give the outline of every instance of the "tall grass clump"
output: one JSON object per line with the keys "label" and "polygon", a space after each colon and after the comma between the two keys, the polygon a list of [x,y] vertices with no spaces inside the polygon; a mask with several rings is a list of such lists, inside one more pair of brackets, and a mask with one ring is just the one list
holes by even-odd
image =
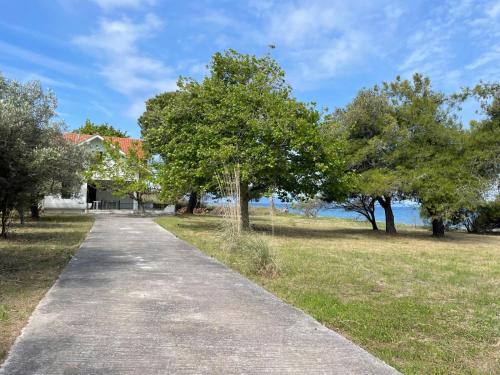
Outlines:
{"label": "tall grass clump", "polygon": [[275,261],[267,238],[252,231],[243,230],[240,223],[241,219],[240,202],[240,169],[236,167],[232,169],[225,168],[222,174],[217,177],[220,193],[223,198],[223,218],[219,235],[219,240],[223,249],[241,256],[241,260],[244,262],[243,266],[249,273],[259,275],[271,277],[277,276],[279,272]]}
{"label": "tall grass clump", "polygon": [[239,168],[229,169],[225,167],[223,173],[217,176],[219,191],[223,199],[222,215],[224,220],[222,220],[220,237],[221,243],[225,249],[230,251],[235,250],[234,246],[238,243],[238,240],[241,235],[242,229],[240,223],[241,214],[239,200],[240,202],[240,172]]}

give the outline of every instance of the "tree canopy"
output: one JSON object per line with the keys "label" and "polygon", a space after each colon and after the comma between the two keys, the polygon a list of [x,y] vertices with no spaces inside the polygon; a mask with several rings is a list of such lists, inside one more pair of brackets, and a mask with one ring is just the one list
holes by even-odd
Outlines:
{"label": "tree canopy", "polygon": [[[433,89],[429,78],[416,73],[411,80],[397,78],[392,82],[385,82],[381,88],[362,89],[346,107],[337,110],[325,119],[326,143],[329,138],[342,139],[342,148],[346,171],[352,174],[352,183],[344,206],[365,216],[376,229],[374,200],[378,201],[386,213],[386,232],[395,233],[394,219],[390,203],[395,199],[412,199],[421,203],[421,213],[432,222],[433,235],[443,236],[446,223],[455,218],[458,212],[472,210],[484,201],[484,195],[492,181],[498,178],[499,133],[498,128],[498,85],[484,85],[465,90],[463,94],[454,98]],[[470,130],[463,130],[454,112],[457,99],[461,100],[472,95],[482,100],[486,119],[472,122]]]}
{"label": "tree canopy", "polygon": [[394,198],[401,194],[402,179],[401,174],[396,166],[393,154],[397,144],[396,132],[397,126],[394,109],[390,104],[388,96],[377,87],[361,90],[352,101],[345,108],[337,109],[334,113],[327,117],[325,125],[327,137],[324,142],[331,142],[338,138],[343,140],[343,157],[345,161],[346,172],[352,173],[352,182],[346,207],[364,215],[372,224],[373,228],[377,229],[374,213],[375,208],[374,204],[377,200],[385,210],[386,218],[386,231],[391,234],[396,232],[391,204]]}
{"label": "tree canopy", "polygon": [[485,181],[482,174],[472,166],[471,159],[467,157],[470,150],[468,143],[469,134],[464,131],[451,112],[450,99],[440,92],[433,89],[429,78],[416,74],[412,81],[399,79],[385,86],[386,91],[390,96],[394,106],[399,127],[398,136],[398,147],[395,153],[395,161],[398,166],[405,169],[405,189],[408,196],[420,202],[422,214],[431,220],[434,236],[444,236],[445,222],[451,218],[458,209],[476,205],[485,189]]}
{"label": "tree canopy", "polygon": [[216,190],[215,177],[226,168],[238,168],[240,172],[242,227],[249,227],[248,201],[272,190],[284,197],[290,194],[314,194],[322,183],[324,170],[336,163],[326,163],[320,138],[319,123],[320,115],[312,105],[302,103],[293,98],[291,88],[284,79],[284,72],[270,56],[258,57],[238,53],[232,49],[222,53],[215,53],[209,66],[210,74],[201,83],[190,79],[179,79],[177,95],[163,108],[161,125],[145,134],[145,140],[150,143],[154,152],[162,156],[165,163],[162,172],[164,190],[185,192],[197,189]]}
{"label": "tree canopy", "polygon": [[14,208],[22,213],[27,206],[36,205],[45,194],[70,193],[77,190],[81,182],[81,171],[85,168],[86,158],[82,149],[64,140],[61,131],[63,124],[56,121],[56,97],[50,92],[44,92],[39,82],[33,81],[25,84],[6,79],[0,75],[0,210],[2,214],[2,235],[6,236],[7,224],[10,213]]}
{"label": "tree canopy", "polygon": [[106,123],[98,124],[94,123],[88,119],[86,119],[85,124],[78,128],[73,131],[77,133],[93,135],[121,137],[128,137],[128,134],[124,131],[115,128],[111,125]]}

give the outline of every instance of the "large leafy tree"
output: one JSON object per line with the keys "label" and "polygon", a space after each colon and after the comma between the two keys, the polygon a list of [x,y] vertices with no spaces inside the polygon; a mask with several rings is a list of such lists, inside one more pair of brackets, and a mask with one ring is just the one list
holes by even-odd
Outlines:
{"label": "large leafy tree", "polygon": [[500,197],[499,193],[500,187],[499,183],[500,169],[500,83],[481,83],[472,88],[465,88],[461,93],[454,95],[453,99],[459,103],[465,100],[472,98],[478,101],[480,108],[477,112],[482,116],[481,120],[472,120],[469,127],[465,132],[466,144],[462,157],[472,173],[479,181],[483,181],[485,190],[480,199],[472,200],[458,210],[455,215],[454,222],[464,224],[468,231],[477,232],[489,230],[498,226],[498,220],[500,216],[499,205]]}
{"label": "large leafy tree", "polygon": [[177,96],[163,109],[163,123],[153,135],[160,146],[157,150],[165,162],[163,171],[164,190],[184,190],[202,187],[207,190],[215,189],[216,184],[215,177],[225,169],[237,168],[240,172],[240,198],[241,227],[249,228],[248,202],[272,190],[284,197],[289,194],[312,193],[320,186],[324,170],[331,165],[323,161],[318,122],[321,115],[311,106],[299,102],[292,97],[290,86],[285,81],[283,71],[269,55],[261,58],[229,50],[224,53],[215,53],[210,64],[210,74],[201,83],[188,79],[180,79]]}
{"label": "large leafy tree", "polygon": [[88,119],[86,119],[85,124],[78,128],[74,130],[77,133],[84,134],[105,136],[116,137],[128,137],[128,134],[124,131],[115,128],[111,125],[106,123],[98,124],[94,123]]}
{"label": "large leafy tree", "polygon": [[[163,177],[164,184],[163,197],[172,201],[189,192],[187,212],[192,214],[198,201],[199,189],[203,189],[204,184],[203,180],[192,175],[189,176],[190,171],[194,171],[193,164],[197,161],[195,152],[185,153],[180,165],[181,158],[171,159],[163,152],[163,146],[174,139],[178,140],[184,138],[180,143],[188,150],[195,151],[188,145],[188,141],[192,135],[182,131],[189,130],[189,126],[183,126],[176,128],[163,125],[187,121],[193,123],[197,109],[195,105],[190,107],[190,104],[196,104],[186,96],[181,97],[179,92],[164,92],[146,101],[146,110],[138,120],[145,143],[145,147],[149,149],[151,153],[164,155],[165,160],[169,159],[169,164],[160,171]],[[166,119],[166,118],[175,111],[175,119]]]}
{"label": "large leafy tree", "polygon": [[18,209],[22,213],[25,208],[31,205],[38,208],[38,202],[44,195],[75,191],[81,182],[81,172],[85,166],[85,155],[80,148],[65,141],[62,136],[61,129],[62,124],[55,121],[56,115],[56,98],[51,92],[45,93],[39,83],[35,81],[24,84],[6,79],[0,75],[0,209],[2,216],[2,236],[6,237],[7,225],[10,213],[14,209]]}
{"label": "large leafy tree", "polygon": [[464,100],[470,97],[475,98],[479,103],[481,107],[482,120],[473,120],[470,124],[469,151],[467,156],[473,165],[474,169],[482,175],[491,179],[492,183],[498,183],[498,179],[500,174],[500,83],[480,83],[473,88],[464,90],[459,99]]}
{"label": "large leafy tree", "polygon": [[[139,117],[138,122],[141,129],[141,133],[143,138],[150,136],[150,131],[154,133],[154,130],[159,128],[162,124],[162,113],[163,109],[167,107],[174,99],[177,93],[175,92],[166,92],[159,94],[154,97],[147,100],[146,103],[146,109],[144,113]],[[155,147],[158,145],[154,144],[148,145],[145,146],[151,146]]]}
{"label": "large leafy tree", "polygon": [[398,131],[396,135],[398,146],[394,153],[394,159],[399,168],[405,171],[405,191],[412,197],[421,203],[421,212],[431,220],[433,236],[443,236],[446,222],[461,208],[474,207],[479,202],[484,191],[486,181],[483,174],[471,163],[472,159],[467,156],[470,149],[468,144],[469,134],[463,130],[450,111],[449,98],[433,89],[429,78],[416,74],[411,81],[398,78],[395,82],[385,84],[385,92],[391,99],[396,112]]}
{"label": "large leafy tree", "polygon": [[355,211],[365,216],[372,224],[374,230],[378,229],[375,220],[375,202],[379,203],[385,211],[386,225],[386,233],[396,233],[392,203],[401,193],[402,178],[392,155],[397,145],[394,135],[397,130],[397,125],[394,110],[390,104],[389,99],[377,86],[373,88],[361,90],[352,101],[344,108],[337,110],[327,118],[325,125],[327,135],[325,143],[337,139],[343,140],[343,149],[346,170],[353,175],[350,192],[345,204],[347,208]]}

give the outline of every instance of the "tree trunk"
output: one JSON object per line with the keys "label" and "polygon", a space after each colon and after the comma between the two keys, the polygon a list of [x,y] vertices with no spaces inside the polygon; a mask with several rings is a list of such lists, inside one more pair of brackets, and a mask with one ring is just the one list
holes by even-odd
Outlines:
{"label": "tree trunk", "polygon": [[372,226],[372,230],[377,231],[378,231],[378,226],[376,222],[375,211],[375,199],[371,198],[370,201],[370,203],[366,206],[366,210],[368,214],[368,216],[367,217]]}
{"label": "tree trunk", "polygon": [[243,181],[240,185],[240,198],[239,202],[240,206],[240,226],[243,231],[250,230],[249,209],[249,193],[248,184]]}
{"label": "tree trunk", "polygon": [[144,203],[142,197],[142,193],[138,192],[136,192],[135,195],[138,205],[138,211],[142,214],[144,215],[145,214],[145,210]]}
{"label": "tree trunk", "polygon": [[25,224],[25,220],[24,209],[22,208],[20,208],[17,210],[19,215],[20,224],[23,225]]}
{"label": "tree trunk", "polygon": [[7,238],[7,220],[8,214],[6,209],[5,206],[2,210],[1,224],[2,226],[1,233],[1,237],[3,238]]}
{"label": "tree trunk", "polygon": [[0,236],[3,238],[7,238],[7,230],[8,222],[10,214],[10,210],[6,201],[4,201],[3,203],[2,201],[1,214],[2,212],[1,219],[1,232]]}
{"label": "tree trunk", "polygon": [[39,208],[38,204],[34,204],[30,206],[31,216],[32,219],[34,219],[38,220],[40,217]]}
{"label": "tree trunk", "polygon": [[372,219],[373,218],[368,218],[368,219],[372,226],[372,230],[377,231],[378,231],[378,227],[375,219],[374,218]]}
{"label": "tree trunk", "polygon": [[432,220],[432,235],[435,237],[443,237],[445,234],[445,228],[443,219],[439,218],[440,219],[435,218],[433,219]]}
{"label": "tree trunk", "polygon": [[197,197],[197,192],[194,191],[190,193],[188,202],[187,211],[188,214],[193,214],[198,200]]}
{"label": "tree trunk", "polygon": [[391,197],[377,197],[377,200],[382,207],[383,207],[385,215],[386,229],[386,233],[389,234],[395,234],[397,233],[394,220],[394,216],[391,204]]}

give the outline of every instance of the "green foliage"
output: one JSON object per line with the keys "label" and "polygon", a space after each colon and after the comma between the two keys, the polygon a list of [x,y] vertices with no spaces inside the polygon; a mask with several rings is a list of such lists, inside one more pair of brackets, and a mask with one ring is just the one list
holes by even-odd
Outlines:
{"label": "green foliage", "polygon": [[80,172],[85,168],[86,158],[82,149],[64,140],[61,132],[62,124],[55,121],[57,100],[51,92],[45,93],[38,82],[29,82],[25,84],[3,78],[0,74],[0,210],[2,214],[2,235],[6,236],[6,225],[11,210],[15,208],[21,212],[30,205],[38,205],[39,200],[45,195],[76,191],[81,182]]}
{"label": "green foliage", "polygon": [[[238,168],[241,172],[242,200],[247,203],[249,199],[256,198],[272,189],[282,196],[301,193],[314,194],[324,179],[326,169],[334,167],[336,163],[326,163],[318,126],[320,115],[313,106],[299,102],[291,96],[291,89],[284,79],[284,72],[270,56],[258,57],[240,54],[232,50],[223,53],[215,53],[210,64],[210,75],[200,82],[189,79],[179,79],[177,94],[165,101],[161,112],[162,122],[156,127],[145,126],[144,137],[153,152],[159,154],[164,162],[161,172],[162,190],[178,195],[193,191],[216,191],[215,175],[226,168]],[[331,159],[336,161],[332,152]]]}
{"label": "green foliage", "polygon": [[199,120],[202,116],[203,110],[203,103],[196,95],[197,88],[194,83],[189,89],[175,94],[167,93],[162,94],[148,101],[146,111],[139,120],[146,146],[152,153],[160,156],[163,162],[158,170],[158,174],[161,182],[163,198],[174,203],[187,193],[194,191],[213,190],[214,183],[209,175],[210,171],[201,168],[201,154],[202,140],[196,130]]}
{"label": "green foliage", "polygon": [[469,152],[467,156],[474,170],[486,177],[491,179],[495,183],[500,173],[500,84],[488,84],[482,83],[477,85],[472,89],[466,89],[464,100],[469,96],[473,96],[480,103],[484,117],[483,121],[471,121],[470,127]]}
{"label": "green foliage", "polygon": [[[348,193],[336,200],[345,201],[347,206],[358,207],[358,205],[353,206],[348,202],[362,202],[363,197],[371,197],[371,200],[378,200],[386,210],[386,231],[392,234],[396,231],[392,214],[391,199],[403,195],[403,170],[397,166],[394,154],[398,145],[398,139],[397,135],[398,127],[395,110],[391,104],[388,96],[376,86],[371,89],[364,89],[359,92],[352,102],[343,109],[338,109],[326,119],[324,127],[326,136],[325,141],[330,142],[340,139],[346,172],[350,173],[349,182],[346,186],[350,186]],[[370,217],[363,210],[363,216]]]}
{"label": "green foliage", "polygon": [[[146,111],[139,117],[138,122],[141,129],[142,136],[146,137],[156,129],[160,127],[162,123],[162,113],[163,109],[169,105],[169,104],[174,98],[177,93],[175,92],[165,92],[158,95],[146,101]],[[151,137],[151,142],[153,142],[154,137]]]}
{"label": "green foliage", "polygon": [[241,258],[241,265],[249,274],[258,275],[269,277],[276,277],[279,273],[279,268],[275,261],[268,239],[263,235],[253,232],[236,232],[227,226],[226,220],[221,223],[221,230],[219,234],[219,239],[221,248]]}
{"label": "green foliage", "polygon": [[260,235],[253,234],[253,235],[246,234],[239,238],[240,249],[248,260],[249,271],[254,274],[269,277],[276,277],[279,273],[279,268],[276,263],[270,247],[268,241]]}
{"label": "green foliage", "polygon": [[141,144],[137,143],[129,149],[127,154],[123,153],[118,145],[111,142],[105,141],[104,144],[105,152],[102,154],[96,154],[93,163],[86,173],[87,179],[92,182],[101,189],[108,189],[112,191],[114,196],[120,197],[127,196],[137,201],[140,210],[144,211],[145,198],[150,197],[154,199],[155,185],[155,179],[154,166],[152,162],[141,148]]}
{"label": "green foliage", "polygon": [[472,209],[460,208],[451,219],[449,225],[453,228],[461,228],[465,227],[469,233],[486,233],[491,232],[500,228],[500,199],[498,196],[495,201],[483,202]]}
{"label": "green foliage", "polygon": [[106,123],[96,124],[91,121],[88,118],[81,127],[74,130],[77,133],[84,134],[105,136],[116,137],[128,137],[127,132],[119,130],[115,128],[111,125]]}
{"label": "green foliage", "polygon": [[495,201],[486,203],[479,206],[475,213],[474,219],[471,226],[471,231],[477,233],[485,233],[500,228],[500,198]]}
{"label": "green foliage", "polygon": [[[461,157],[463,167],[470,173],[470,177],[475,179],[475,186],[482,185],[482,194],[478,196],[465,196],[466,200],[456,211],[451,219],[451,225],[464,225],[469,232],[482,233],[499,227],[498,192],[498,185],[500,170],[500,84],[495,84],[481,83],[472,88],[465,88],[461,93],[453,95],[454,104],[460,104],[471,97],[480,104],[483,119],[479,121],[475,120],[471,121],[469,129],[464,132],[464,146]],[[489,201],[485,199],[495,191],[497,195],[497,201]]]}
{"label": "green foliage", "polygon": [[[361,90],[352,102],[328,117],[325,125],[326,133],[330,138],[341,139],[347,170],[353,174],[348,201],[361,202],[360,197],[376,198],[386,211],[386,223],[392,199],[402,197],[414,199],[421,203],[422,214],[432,219],[434,233],[443,228],[446,221],[452,219],[461,210],[472,210],[483,201],[483,196],[500,172],[500,138],[499,113],[500,99],[498,85],[488,84],[479,85],[451,98],[433,89],[429,78],[416,73],[410,81],[397,77],[395,81],[383,84],[382,90],[377,87]],[[457,102],[471,96],[479,98],[487,118],[479,122],[472,122],[470,130],[463,130],[452,112]]]}
{"label": "green foliage", "polygon": [[297,209],[303,212],[306,217],[317,217],[319,211],[327,206],[326,202],[318,197],[309,198],[307,197],[300,197],[302,198],[292,203],[292,208]]}
{"label": "green foliage", "polygon": [[405,168],[405,189],[407,194],[421,203],[422,214],[433,220],[434,235],[443,235],[436,232],[435,228],[443,228],[442,223],[452,218],[459,209],[474,207],[481,199],[486,188],[486,181],[473,164],[469,145],[470,137],[455,120],[450,111],[448,100],[443,94],[432,89],[430,79],[415,74],[412,81],[398,79],[394,82],[385,85],[385,90],[390,97],[396,110],[397,121],[400,128],[398,135],[399,146],[394,155],[398,168]]}

